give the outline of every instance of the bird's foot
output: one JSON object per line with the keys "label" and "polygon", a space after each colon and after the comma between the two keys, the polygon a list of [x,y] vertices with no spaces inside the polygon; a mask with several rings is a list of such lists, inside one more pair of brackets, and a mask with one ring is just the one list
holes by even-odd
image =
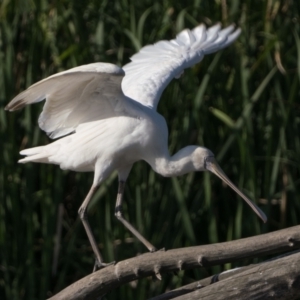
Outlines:
{"label": "bird's foot", "polygon": [[95,272],[101,269],[111,265],[115,265],[116,262],[114,261],[109,263],[105,263],[100,261],[96,259],[95,262],[93,270],[93,272]]}
{"label": "bird's foot", "polygon": [[155,248],[153,248],[149,251],[152,253],[160,251],[165,251],[165,248],[162,248],[158,250]]}

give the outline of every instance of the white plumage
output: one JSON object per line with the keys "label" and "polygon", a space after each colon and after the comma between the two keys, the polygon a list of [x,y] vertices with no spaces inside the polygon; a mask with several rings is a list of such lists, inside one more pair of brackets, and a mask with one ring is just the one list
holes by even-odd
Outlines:
{"label": "white plumage", "polygon": [[165,176],[177,176],[188,172],[209,170],[218,176],[238,193],[265,222],[266,218],[263,212],[233,185],[217,164],[211,151],[203,147],[195,146],[187,146],[171,157],[168,150],[168,132],[165,120],[156,110],[162,92],[172,79],[180,76],[184,70],[201,61],[205,55],[222,49],[234,41],[240,35],[240,29],[234,30],[234,25],[224,29],[218,24],[208,29],[201,25],[192,30],[183,30],[174,40],[161,42],[144,47],[131,58],[131,62],[122,68],[109,63],[95,63],[74,68],[51,76],[33,85],[17,96],[5,108],[11,111],[19,109],[28,104],[46,100],[43,110],[39,118],[39,126],[52,138],[63,137],[49,145],[23,150],[21,154],[27,156],[19,162],[37,162],[57,164],[63,169],[95,172],[93,184],[79,211],[82,220],[95,254],[97,267],[105,266],[88,223],[86,215],[86,209],[96,189],[115,169],[119,172],[119,187],[116,206],[116,217],[152,252],[156,248],[144,238],[122,215],[121,208],[125,183],[132,166],[137,160],[145,160],[157,172]]}

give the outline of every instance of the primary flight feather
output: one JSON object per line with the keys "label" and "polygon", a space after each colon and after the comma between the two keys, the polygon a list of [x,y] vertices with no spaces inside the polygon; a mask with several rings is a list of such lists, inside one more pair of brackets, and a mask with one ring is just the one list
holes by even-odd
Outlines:
{"label": "primary flight feather", "polygon": [[119,184],[115,213],[116,217],[151,251],[155,251],[155,247],[140,234],[122,215],[122,205],[125,182],[135,161],[143,160],[150,164],[154,171],[164,176],[177,176],[193,171],[209,171],[217,175],[241,196],[265,223],[267,219],[265,214],[238,189],[227,177],[215,161],[213,153],[208,149],[198,146],[187,146],[171,156],[168,150],[168,132],[165,120],[156,110],[162,92],[172,79],[180,77],[184,70],[201,61],[205,55],[222,49],[232,43],[240,35],[240,29],[235,29],[233,25],[224,29],[218,24],[207,29],[203,24],[191,30],[183,30],[174,40],[161,42],[144,47],[131,58],[131,62],[121,68],[115,65],[106,63],[94,63],[74,68],[51,76],[31,86],[17,96],[6,106],[6,110],[13,111],[21,108],[28,104],[46,100],[38,124],[52,139],[62,137],[49,145],[22,150],[20,154],[27,156],[20,160],[21,163],[36,162],[57,164],[63,169],[79,171],[94,171],[93,185],[80,208],[79,213],[96,257],[95,269],[106,265],[98,248],[87,219],[87,206],[98,187],[114,170],[118,170]]}

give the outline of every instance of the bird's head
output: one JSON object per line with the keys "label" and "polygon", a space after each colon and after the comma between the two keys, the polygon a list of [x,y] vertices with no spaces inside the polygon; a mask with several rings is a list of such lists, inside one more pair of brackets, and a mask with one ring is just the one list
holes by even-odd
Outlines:
{"label": "bird's head", "polygon": [[229,186],[241,197],[242,197],[258,216],[265,222],[267,221],[267,218],[263,211],[254,203],[243,193],[234,185],[221,168],[216,161],[213,153],[209,149],[202,147],[197,147],[194,152],[194,165],[197,171],[204,171],[206,170],[211,172],[217,176],[225,183]]}
{"label": "bird's head", "polygon": [[211,150],[208,149],[204,147],[192,146],[187,147],[187,148],[191,147],[192,151],[193,151],[192,156],[193,163],[195,170],[199,171],[203,171],[207,170],[206,165],[207,158],[214,157],[214,155]]}

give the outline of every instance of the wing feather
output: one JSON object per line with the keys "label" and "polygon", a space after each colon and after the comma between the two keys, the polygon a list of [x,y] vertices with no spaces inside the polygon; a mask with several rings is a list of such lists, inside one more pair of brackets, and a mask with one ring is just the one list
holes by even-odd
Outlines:
{"label": "wing feather", "polygon": [[107,118],[114,116],[122,110],[122,100],[124,97],[121,88],[121,82],[125,72],[120,68],[112,64],[102,63],[95,63],[74,68],[51,76],[33,85],[18,95],[7,105],[5,109],[12,111],[20,109],[26,105],[47,99],[39,119],[39,125],[42,130],[46,131],[51,138],[56,138],[73,132],[79,124]]}
{"label": "wing feather", "polygon": [[203,24],[191,30],[185,29],[177,35],[176,39],[169,41],[161,41],[155,44],[144,47],[137,53],[131,57],[131,62],[123,67],[126,75],[122,82],[122,88],[125,95],[141,103],[146,106],[156,109],[159,100],[162,93],[165,88],[174,77],[178,78],[186,68],[188,68],[201,61],[205,55],[215,52],[226,47],[234,41],[240,34],[240,29],[235,30],[233,25],[221,30],[221,24],[217,24],[207,29]]}
{"label": "wing feather", "polygon": [[145,46],[136,54],[131,57],[131,62],[122,69],[113,64],[103,63],[90,64],[74,68],[51,76],[31,86],[13,99],[5,108],[11,111],[19,109],[26,105],[47,99],[39,119],[39,126],[53,139],[73,132],[80,124],[112,117],[125,112],[126,107],[124,94],[130,98],[146,106],[156,109],[161,94],[167,85],[174,77],[178,78],[186,68],[190,67],[202,60],[204,55],[215,52],[226,47],[240,35],[240,29],[235,30],[233,25],[222,30],[219,23],[207,29],[204,25],[200,25],[192,30],[185,29],[177,35],[176,39],[169,41],[161,41],[153,45]]}

